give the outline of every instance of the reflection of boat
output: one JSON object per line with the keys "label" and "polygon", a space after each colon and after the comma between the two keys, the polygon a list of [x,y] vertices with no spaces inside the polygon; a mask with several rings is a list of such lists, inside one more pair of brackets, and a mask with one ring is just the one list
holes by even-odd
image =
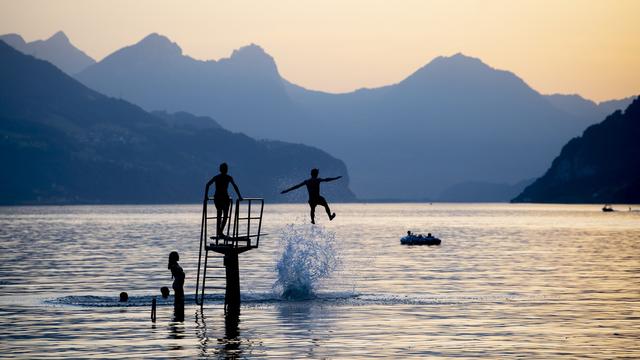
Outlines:
{"label": "reflection of boat", "polygon": [[441,245],[441,240],[429,234],[426,236],[413,234],[409,234],[401,238],[400,243],[403,245],[426,245],[430,246],[433,245]]}
{"label": "reflection of boat", "polygon": [[610,204],[606,204],[602,209],[603,212],[611,212],[615,211],[611,206]]}

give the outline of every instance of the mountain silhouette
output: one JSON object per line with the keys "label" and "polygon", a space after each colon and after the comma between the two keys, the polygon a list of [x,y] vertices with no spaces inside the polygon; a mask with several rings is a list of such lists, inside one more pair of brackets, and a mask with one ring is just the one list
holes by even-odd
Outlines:
{"label": "mountain silhouette", "polygon": [[164,120],[168,124],[175,127],[184,127],[196,129],[223,129],[217,121],[209,117],[203,116],[198,116],[185,112],[169,113],[165,111],[153,111],[152,114]]}
{"label": "mountain silhouette", "polygon": [[[397,84],[375,89],[364,89],[350,93],[337,95],[307,92],[293,85],[289,85],[291,97],[311,116],[310,124],[320,124],[299,141],[320,146],[313,138],[324,139],[334,129],[339,129],[332,142],[333,153],[345,160],[351,172],[354,188],[360,197],[380,197],[391,185],[402,198],[433,197],[452,185],[471,180],[492,183],[514,183],[533,177],[542,171],[552,156],[560,149],[561,145],[584,128],[584,123],[575,117],[559,110],[512,73],[491,68],[478,59],[458,54],[450,57],[437,58]],[[374,171],[376,176],[369,176]]]}
{"label": "mountain silhouette", "polygon": [[584,98],[576,94],[570,95],[558,94],[544,95],[554,106],[563,111],[573,115],[584,121],[586,125],[591,125],[599,122],[608,115],[617,110],[625,109],[633,101],[633,97],[629,97],[622,99],[605,101],[598,103]]}
{"label": "mountain silhouette", "polygon": [[640,203],[640,140],[640,98],[636,97],[623,113],[619,110],[608,116],[605,120],[586,129],[581,136],[573,139],[567,143],[544,175],[538,179],[512,201],[517,202],[588,203]]}
{"label": "mountain silhouette", "polygon": [[274,200],[281,200],[279,192],[284,185],[307,174],[309,168],[318,167],[329,173],[345,176],[327,191],[336,201],[347,201],[355,199],[348,187],[348,175],[344,163],[316,148],[277,141],[255,140],[243,134],[230,132],[220,127],[213,119],[186,114],[150,113],[125,101],[108,97],[86,87],[47,62],[20,53],[0,40],[0,167],[0,200],[1,204],[58,203],[177,203],[201,201],[204,184],[216,171],[222,161],[229,163],[231,172],[246,196],[262,196]]}
{"label": "mountain silhouette", "polygon": [[452,185],[472,181],[500,184],[512,184],[538,176],[567,140],[578,134],[592,122],[559,106],[534,90],[513,73],[492,68],[478,59],[460,54],[436,58],[400,82],[392,85],[340,94],[334,94],[305,89],[282,78],[272,57],[256,44],[234,51],[230,57],[216,61],[199,61],[183,55],[179,47],[164,36],[153,34],[138,43],[115,52],[102,61],[91,66],[76,77],[84,84],[106,94],[133,102],[148,110],[185,111],[214,118],[226,128],[260,138],[271,138],[316,146],[344,160],[352,176],[352,187],[360,198],[393,198],[402,199],[433,198]]}
{"label": "mountain silhouette", "polygon": [[162,110],[170,112],[183,111],[215,118],[226,128],[262,138],[286,139],[277,136],[276,126],[286,126],[289,120],[295,118],[294,107],[286,93],[273,58],[268,55],[257,45],[250,45],[234,51],[231,57],[214,61],[200,61],[182,54],[181,48],[164,36],[153,33],[135,44],[119,50],[81,72],[75,77],[89,87],[108,95],[128,100],[148,110]]}
{"label": "mountain silhouette", "polygon": [[45,60],[55,65],[63,71],[71,75],[76,74],[96,62],[90,57],[73,45],[71,43],[66,35],[61,30],[46,40],[38,40],[27,43],[20,35],[12,34],[1,35],[0,40],[4,41],[17,50],[25,54],[34,56],[40,59]]}

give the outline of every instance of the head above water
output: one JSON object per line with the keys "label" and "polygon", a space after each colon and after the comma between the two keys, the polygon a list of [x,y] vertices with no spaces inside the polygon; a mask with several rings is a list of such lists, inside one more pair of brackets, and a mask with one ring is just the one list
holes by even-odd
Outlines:
{"label": "head above water", "polygon": [[226,162],[224,162],[220,164],[219,169],[220,173],[225,174],[227,174],[228,170],[228,166]]}
{"label": "head above water", "polygon": [[179,255],[177,251],[172,251],[169,255],[169,257],[168,268],[171,269],[172,265],[176,264],[179,260]]}
{"label": "head above water", "polygon": [[164,286],[165,287],[161,287],[160,291],[163,298],[168,298],[170,293],[170,291],[168,287]]}
{"label": "head above water", "polygon": [[317,168],[313,168],[311,171],[311,177],[313,178],[317,178],[319,173],[319,170]]}
{"label": "head above water", "polygon": [[119,296],[120,300],[118,301],[123,302],[127,302],[128,300],[128,294],[125,292],[121,292]]}

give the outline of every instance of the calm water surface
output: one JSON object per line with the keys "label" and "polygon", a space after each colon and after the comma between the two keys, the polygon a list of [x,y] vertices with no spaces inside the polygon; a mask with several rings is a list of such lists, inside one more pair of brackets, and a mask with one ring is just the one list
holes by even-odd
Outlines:
{"label": "calm water surface", "polygon": [[[273,286],[277,278],[275,267],[283,248],[278,241],[287,223],[306,227],[307,205],[267,205],[264,230],[272,235],[262,240],[260,248],[240,256],[243,304],[238,322],[224,319],[220,294],[213,291],[203,310],[188,302],[185,322],[172,322],[172,307],[161,303],[156,324],[149,322],[149,299],[172,281],[166,263],[168,252],[178,250],[187,275],[186,294],[194,293],[200,216],[199,206],[130,206],[0,207],[0,358],[259,358],[270,357],[295,358],[447,357],[466,358],[640,358],[640,212],[602,213],[597,206],[481,204],[335,204],[338,217],[332,222],[321,216],[320,223],[326,231],[335,233],[337,254],[342,264],[332,278],[317,284],[317,298],[303,301],[281,300]],[[401,247],[398,239],[408,230],[433,233],[443,240],[441,247]],[[131,298],[129,306],[119,306],[116,296],[126,290]]]}

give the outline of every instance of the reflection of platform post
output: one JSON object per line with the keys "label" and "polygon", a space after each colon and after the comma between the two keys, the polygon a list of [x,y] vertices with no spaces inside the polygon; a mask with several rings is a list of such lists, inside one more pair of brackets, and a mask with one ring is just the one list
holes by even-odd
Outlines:
{"label": "reflection of platform post", "polygon": [[[214,229],[218,229],[215,220],[215,216],[207,217],[207,206],[210,199],[205,200],[203,207],[203,212],[196,292],[196,303],[202,306],[204,302],[205,286],[208,279],[219,279],[223,278],[220,274],[212,276],[207,276],[207,268],[221,268],[209,265],[209,251],[223,255],[225,271],[225,311],[239,311],[241,301],[240,297],[239,254],[259,247],[264,203],[263,199],[251,198],[245,199],[236,201],[233,217],[228,221],[225,235],[207,237],[209,225]],[[202,269],[202,277],[200,276],[201,272],[203,250],[204,248],[204,265]],[[252,214],[252,204],[254,204],[253,209],[256,214]],[[254,224],[252,232],[251,223],[252,219]],[[243,217],[239,217],[242,211]],[[244,211],[246,208],[246,217]]]}

